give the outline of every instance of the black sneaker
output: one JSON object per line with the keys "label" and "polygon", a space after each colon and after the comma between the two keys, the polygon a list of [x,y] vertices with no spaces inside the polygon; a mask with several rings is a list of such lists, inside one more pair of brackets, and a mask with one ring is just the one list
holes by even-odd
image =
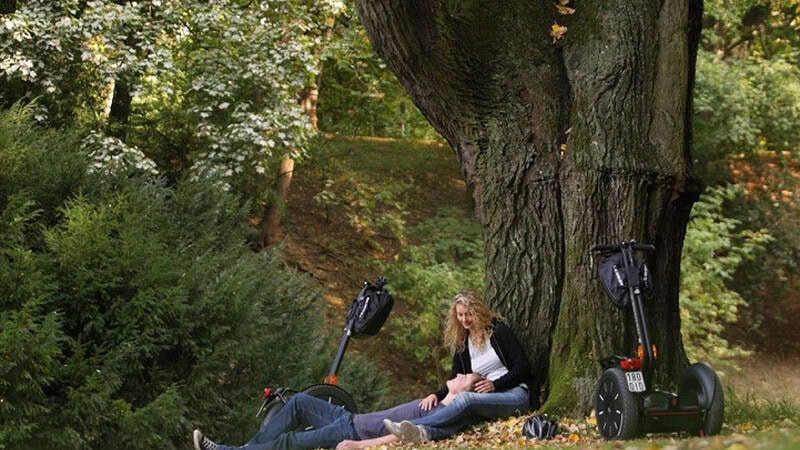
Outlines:
{"label": "black sneaker", "polygon": [[218,450],[218,444],[205,437],[199,429],[195,429],[193,433],[193,441],[195,450]]}

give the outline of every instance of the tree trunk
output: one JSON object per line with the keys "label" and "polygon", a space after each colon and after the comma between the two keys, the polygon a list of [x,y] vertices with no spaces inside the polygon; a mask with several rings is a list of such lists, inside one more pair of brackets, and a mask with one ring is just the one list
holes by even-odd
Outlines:
{"label": "tree trunk", "polygon": [[[261,248],[274,246],[278,241],[281,230],[280,225],[280,218],[281,210],[285,207],[291,182],[295,161],[289,157],[285,157],[281,163],[274,190],[275,195],[266,206],[258,243]],[[318,95],[318,88],[316,84],[301,93],[300,103],[313,129],[317,131],[318,121],[316,110]],[[321,75],[322,65],[319,65],[318,80]]]}
{"label": "tree trunk", "polygon": [[0,4],[0,14],[12,14],[16,12],[16,0],[3,0]]}
{"label": "tree trunk", "polygon": [[281,160],[278,177],[275,183],[275,196],[266,207],[265,217],[262,222],[259,243],[261,248],[272,246],[278,242],[280,233],[280,213],[285,204],[294,169],[294,159],[287,157]]}
{"label": "tree trunk", "polygon": [[[262,223],[259,240],[259,247],[273,246],[277,243],[280,232],[280,211],[285,206],[291,181],[295,161],[287,157],[282,160],[278,177],[275,186],[275,196],[265,208],[265,218]],[[309,120],[311,126],[314,130],[318,130],[318,123],[317,108],[319,96],[319,87],[322,81],[323,65],[321,61],[317,65],[316,83],[301,92],[299,102]],[[332,36],[333,27],[335,23],[335,19],[331,17],[325,20],[326,27],[322,41],[327,43]]]}
{"label": "tree trunk", "polygon": [[[548,411],[588,411],[599,369],[598,357],[635,351],[635,330],[631,318],[613,307],[602,292],[594,261],[588,251],[591,245],[633,239],[656,245],[658,251],[647,259],[656,280],[657,296],[648,311],[651,334],[659,346],[659,381],[674,380],[687,363],[680,336],[678,285],[680,254],[689,212],[700,188],[690,166],[691,97],[702,0],[580,2],[571,16],[560,16],[552,1],[517,0],[505,2],[356,0],[374,48],[399,78],[415,104],[454,150],[473,194],[486,245],[486,299],[510,324],[526,348],[538,380],[549,383]],[[549,33],[554,22],[568,28],[566,35],[554,43]]]}

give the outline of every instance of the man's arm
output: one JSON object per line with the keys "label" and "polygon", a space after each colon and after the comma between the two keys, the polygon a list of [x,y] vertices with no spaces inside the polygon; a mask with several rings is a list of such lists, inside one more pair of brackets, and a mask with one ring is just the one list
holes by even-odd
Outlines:
{"label": "man's arm", "polygon": [[382,437],[359,441],[345,440],[339,443],[336,447],[336,449],[360,449],[388,444],[399,441],[399,438],[391,434]]}

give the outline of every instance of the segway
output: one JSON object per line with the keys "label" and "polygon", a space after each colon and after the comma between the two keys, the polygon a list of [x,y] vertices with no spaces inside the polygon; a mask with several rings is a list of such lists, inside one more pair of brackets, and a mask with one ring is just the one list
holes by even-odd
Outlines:
{"label": "segway", "polygon": [[652,291],[652,278],[645,264],[633,256],[634,251],[656,251],[653,245],[641,245],[634,241],[625,241],[617,245],[594,245],[590,252],[600,252],[608,254],[599,267],[600,277],[608,295],[614,304],[623,309],[631,308],[639,343],[636,357],[615,356],[602,358],[600,362],[603,372],[597,384],[595,402],[597,426],[602,437],[609,440],[624,440],[641,433],[657,432],[685,431],[701,436],[715,435],[720,432],[724,414],[724,393],[719,377],[709,365],[703,362],[692,364],[684,371],[678,393],[657,389],[653,384],[653,377],[657,356],[657,348],[649,336],[644,308],[645,294]]}
{"label": "segway", "polygon": [[263,429],[284,406],[292,395],[301,392],[340,407],[354,414],[359,413],[356,403],[350,394],[337,385],[338,381],[338,372],[351,337],[366,337],[376,334],[380,330],[392,309],[393,303],[393,298],[384,288],[386,281],[382,276],[374,284],[364,281],[361,289],[349,308],[343,335],[328,376],[324,378],[323,383],[311,385],[299,391],[284,387],[273,389],[268,387],[264,389],[262,403],[256,414],[257,418],[264,412],[265,416],[261,428]]}

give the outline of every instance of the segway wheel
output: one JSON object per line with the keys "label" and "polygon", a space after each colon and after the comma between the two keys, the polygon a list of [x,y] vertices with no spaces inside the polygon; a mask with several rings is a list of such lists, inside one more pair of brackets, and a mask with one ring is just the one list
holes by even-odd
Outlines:
{"label": "segway wheel", "polygon": [[709,436],[717,435],[721,430],[724,417],[724,394],[720,379],[716,375],[714,393],[710,404],[706,410],[705,423],[705,434]]}
{"label": "segway wheel", "polygon": [[606,440],[624,440],[636,436],[639,419],[639,410],[638,401],[634,394],[629,391],[624,371],[617,367],[613,367],[604,371],[598,382],[595,401],[597,425],[600,433]]}
{"label": "segway wheel", "polygon": [[[337,386],[328,384],[315,384],[307,387],[301,391],[310,396],[315,397],[342,408],[354,414],[358,413],[355,401],[347,392]],[[264,419],[261,425],[262,430],[286,404],[282,401],[276,400],[267,408]],[[307,430],[311,428],[301,427],[297,430]]]}
{"label": "segway wheel", "polygon": [[697,434],[701,436],[712,436],[718,434],[721,430],[724,417],[724,391],[720,380],[717,374],[708,364],[701,362],[690,365],[684,373],[679,392],[680,404],[700,406],[704,411],[701,429],[697,430]]}
{"label": "segway wheel", "polygon": [[272,402],[267,409],[265,413],[261,426],[262,431],[266,426],[285,405],[281,400],[277,400]]}
{"label": "segway wheel", "polygon": [[303,389],[303,393],[326,401],[331,404],[339,406],[356,415],[358,412],[356,404],[353,398],[344,390],[336,385],[328,384],[316,384]]}

